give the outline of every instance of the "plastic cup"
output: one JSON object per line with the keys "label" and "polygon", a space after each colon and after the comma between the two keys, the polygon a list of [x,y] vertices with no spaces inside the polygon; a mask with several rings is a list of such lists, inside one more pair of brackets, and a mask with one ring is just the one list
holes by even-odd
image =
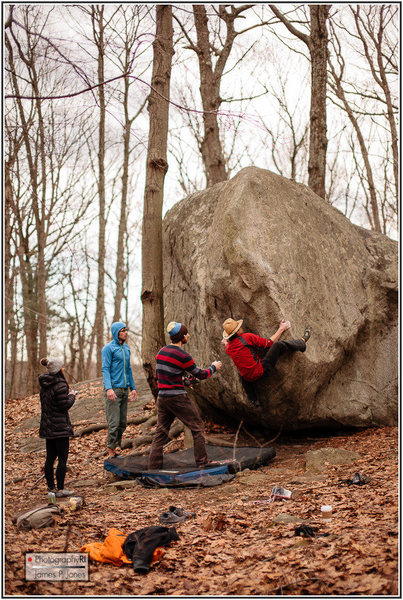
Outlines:
{"label": "plastic cup", "polygon": [[321,507],[321,515],[323,519],[324,522],[331,522],[332,516],[332,506],[330,505],[324,505],[322,506]]}

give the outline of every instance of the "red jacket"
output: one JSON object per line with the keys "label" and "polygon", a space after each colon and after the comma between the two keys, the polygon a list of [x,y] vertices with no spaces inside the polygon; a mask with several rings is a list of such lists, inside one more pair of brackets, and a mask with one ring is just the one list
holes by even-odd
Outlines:
{"label": "red jacket", "polygon": [[243,345],[239,338],[240,336],[246,341],[248,345],[257,347],[268,348],[273,345],[272,341],[251,333],[243,333],[243,334],[228,342],[225,348],[226,353],[230,356],[238,369],[242,377],[247,381],[255,381],[263,375],[263,368],[259,357],[254,358],[249,348]]}

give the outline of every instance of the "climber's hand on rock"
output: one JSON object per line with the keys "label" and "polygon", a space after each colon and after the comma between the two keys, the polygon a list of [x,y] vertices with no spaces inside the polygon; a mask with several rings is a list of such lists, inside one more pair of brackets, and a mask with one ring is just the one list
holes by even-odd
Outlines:
{"label": "climber's hand on rock", "polygon": [[222,365],[222,362],[220,361],[213,361],[212,365],[214,365],[215,366],[217,371],[221,369]]}
{"label": "climber's hand on rock", "polygon": [[283,319],[280,324],[280,328],[283,332],[284,331],[288,330],[291,326],[290,322]]}

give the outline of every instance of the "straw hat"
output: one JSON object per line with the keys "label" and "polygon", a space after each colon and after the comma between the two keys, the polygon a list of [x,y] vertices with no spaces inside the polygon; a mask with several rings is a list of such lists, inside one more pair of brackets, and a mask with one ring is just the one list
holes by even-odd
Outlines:
{"label": "straw hat", "polygon": [[224,321],[223,325],[222,325],[224,330],[223,334],[223,338],[226,339],[230,338],[233,335],[240,329],[243,323],[242,319],[237,321],[231,318],[229,318]]}

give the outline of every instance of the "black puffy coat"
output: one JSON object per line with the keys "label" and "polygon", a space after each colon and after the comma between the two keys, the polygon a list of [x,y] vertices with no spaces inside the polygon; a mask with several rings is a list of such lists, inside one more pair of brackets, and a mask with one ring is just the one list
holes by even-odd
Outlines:
{"label": "black puffy coat", "polygon": [[65,379],[61,373],[55,375],[45,374],[39,376],[41,408],[41,417],[39,435],[42,438],[50,438],[73,437],[73,430],[68,413],[68,411],[73,405],[75,401],[75,394],[69,394],[69,388]]}

